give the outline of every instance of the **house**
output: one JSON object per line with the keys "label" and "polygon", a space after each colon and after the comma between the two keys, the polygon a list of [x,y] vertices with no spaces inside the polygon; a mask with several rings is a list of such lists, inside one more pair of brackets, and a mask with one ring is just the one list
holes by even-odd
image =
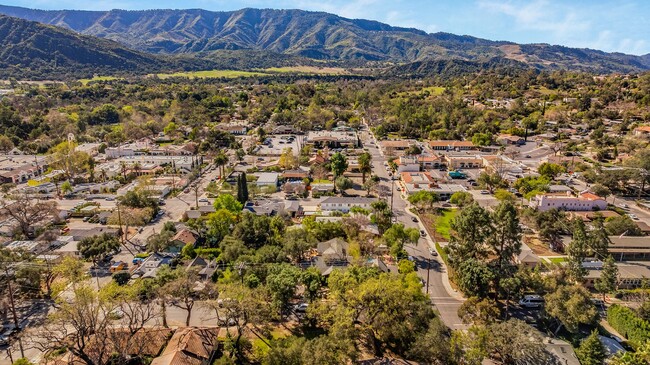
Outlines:
{"label": "house", "polygon": [[349,212],[352,207],[359,207],[365,209],[371,209],[371,204],[378,200],[374,198],[358,197],[329,197],[320,202],[320,209],[325,212],[334,211],[340,211],[345,213]]}
{"label": "house", "polygon": [[151,365],[205,365],[212,364],[218,348],[218,336],[219,328],[199,328],[187,327],[178,329],[171,338],[161,355],[152,360]]}
{"label": "house", "polygon": [[349,250],[349,244],[341,238],[335,238],[328,241],[319,242],[317,246],[318,255],[315,260],[314,264],[319,270],[323,276],[328,276],[335,268],[344,268],[348,266],[350,261]]}
{"label": "house", "polygon": [[194,269],[198,270],[198,274],[200,279],[205,281],[211,278],[215,271],[217,271],[217,264],[216,260],[207,260],[199,256],[198,256],[187,265],[187,269]]}
{"label": "house", "polygon": [[470,141],[446,140],[435,140],[429,142],[429,146],[434,150],[453,151],[451,150],[462,151],[472,150],[476,148],[474,144]]}
{"label": "house", "polygon": [[299,202],[294,200],[257,200],[252,202],[247,202],[244,207],[244,211],[248,211],[257,215],[273,216],[286,214],[291,217],[295,217],[302,216],[304,213],[303,209]]}
{"label": "house", "polygon": [[166,265],[170,265],[172,261],[176,256],[176,254],[166,253],[162,253],[154,252],[142,261],[132,272],[132,277],[149,278],[155,278],[158,270],[161,266]]}
{"label": "house", "polygon": [[258,177],[256,184],[259,187],[268,186],[277,187],[279,179],[279,173],[271,172],[263,172],[261,173],[254,174]]}
{"label": "house", "polygon": [[633,131],[634,136],[645,138],[650,138],[650,125],[646,125],[644,126],[640,126],[634,129],[634,133]]}
{"label": "house", "polygon": [[522,252],[517,256],[516,261],[519,264],[526,267],[530,268],[534,268],[540,264],[541,260],[532,250],[528,249],[529,250],[522,250]]}
{"label": "house", "polygon": [[313,183],[310,185],[311,187],[312,194],[317,193],[323,194],[324,193],[329,193],[334,191],[334,183]]}
{"label": "house", "polygon": [[573,190],[569,187],[565,185],[560,185],[552,184],[554,185],[549,185],[549,192],[552,193],[564,193],[564,194],[573,192],[571,191]]}
{"label": "house", "polygon": [[105,234],[116,236],[116,237],[120,235],[120,229],[116,228],[108,227],[97,227],[95,228],[85,229],[79,228],[81,229],[71,229],[68,233],[69,236],[72,236],[74,241],[80,241],[88,237],[99,236]]}
{"label": "house", "polygon": [[584,211],[605,210],[607,207],[607,202],[603,199],[594,194],[586,192],[587,193],[582,193],[578,196],[574,196],[569,193],[565,194],[541,194],[531,198],[529,206],[532,208],[542,211],[546,211],[552,209],[558,209],[568,211]]}
{"label": "house", "polygon": [[297,170],[287,170],[282,173],[282,178],[288,181],[301,181],[304,179],[309,177],[309,173],[310,172],[299,169],[295,169]]}
{"label": "house", "polygon": [[35,241],[13,241],[6,244],[5,248],[12,251],[19,250],[27,252],[34,253],[36,252],[40,245],[40,243]]}
{"label": "house", "polygon": [[216,126],[216,129],[219,130],[235,135],[246,135],[248,130],[248,126],[244,124],[240,124],[232,123],[230,124],[220,124]]}
{"label": "house", "polygon": [[176,233],[172,239],[172,246],[176,245],[181,247],[188,245],[194,246],[197,242],[197,238],[193,232],[188,229],[181,229]]}
{"label": "house", "polygon": [[522,137],[516,136],[509,134],[501,134],[497,137],[496,141],[501,144],[504,145],[515,145],[519,146],[525,144],[526,140]]}

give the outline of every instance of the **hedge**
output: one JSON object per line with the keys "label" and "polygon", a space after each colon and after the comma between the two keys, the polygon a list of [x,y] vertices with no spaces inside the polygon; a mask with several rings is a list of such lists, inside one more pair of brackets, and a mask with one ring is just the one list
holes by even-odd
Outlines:
{"label": "hedge", "polygon": [[635,347],[639,346],[650,339],[650,322],[646,321],[640,317],[630,308],[614,304],[607,309],[607,322],[622,335],[629,340],[631,344]]}

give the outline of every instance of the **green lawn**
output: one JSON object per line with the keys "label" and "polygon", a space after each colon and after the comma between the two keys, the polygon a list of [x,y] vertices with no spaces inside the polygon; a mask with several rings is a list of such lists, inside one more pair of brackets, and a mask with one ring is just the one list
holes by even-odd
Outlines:
{"label": "green lawn", "polygon": [[240,71],[230,70],[208,70],[206,71],[182,72],[173,73],[169,74],[157,74],[158,78],[164,79],[172,77],[202,78],[228,78],[249,77],[264,76],[268,75],[267,73],[257,72]]}
{"label": "green lawn", "polygon": [[435,96],[437,96],[442,95],[445,90],[445,87],[441,87],[433,86],[431,87],[427,87],[422,89],[421,92],[423,92],[428,91],[430,95]]}
{"label": "green lawn", "polygon": [[549,258],[550,261],[555,264],[559,265],[567,261],[567,258],[563,257],[556,257],[552,258]]}
{"label": "green lawn", "polygon": [[441,215],[437,216],[435,222],[435,228],[437,233],[449,241],[450,235],[451,226],[451,222],[457,214],[457,209],[445,209],[441,211]]}

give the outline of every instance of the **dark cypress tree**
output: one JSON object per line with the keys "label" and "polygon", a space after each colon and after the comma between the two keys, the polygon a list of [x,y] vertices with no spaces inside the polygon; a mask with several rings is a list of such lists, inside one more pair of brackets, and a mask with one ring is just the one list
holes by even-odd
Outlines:
{"label": "dark cypress tree", "polygon": [[245,202],[243,194],[242,181],[242,175],[239,175],[237,178],[237,200],[241,203],[243,204]]}
{"label": "dark cypress tree", "polygon": [[240,174],[241,183],[242,199],[244,199],[239,201],[243,204],[244,204],[248,201],[249,197],[249,194],[247,184],[247,180],[246,173],[242,172],[241,176]]}

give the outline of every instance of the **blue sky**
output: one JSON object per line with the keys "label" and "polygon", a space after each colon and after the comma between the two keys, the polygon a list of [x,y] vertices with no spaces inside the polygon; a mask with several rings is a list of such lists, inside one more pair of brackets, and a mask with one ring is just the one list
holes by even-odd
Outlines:
{"label": "blue sky", "polygon": [[244,7],[296,9],[324,11],[351,18],[373,19],[393,25],[418,28],[430,32],[442,31],[457,34],[465,34],[495,40],[507,40],[522,43],[544,43],[559,44],[574,47],[585,47],[640,55],[650,53],[650,0],[527,0],[319,0],[188,0],[182,1],[154,0],[4,0],[2,4],[45,9],[82,9],[91,10],[173,8],[201,8],[209,10],[236,10]]}

